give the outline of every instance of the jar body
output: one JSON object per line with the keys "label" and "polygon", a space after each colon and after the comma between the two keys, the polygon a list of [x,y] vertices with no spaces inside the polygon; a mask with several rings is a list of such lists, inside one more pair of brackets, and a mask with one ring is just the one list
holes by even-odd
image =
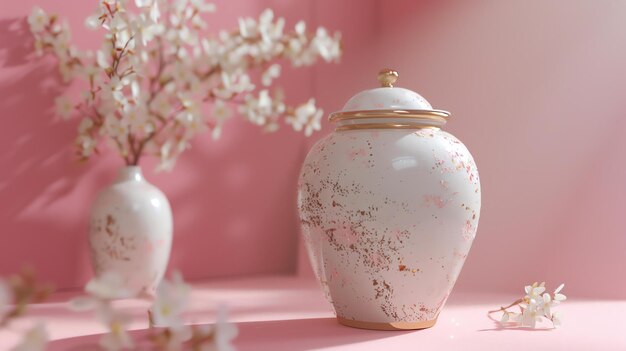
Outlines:
{"label": "jar body", "polygon": [[127,288],[141,296],[154,296],[157,287],[164,275],[170,255],[173,227],[172,214],[168,200],[162,192],[143,178],[140,167],[122,167],[116,181],[108,187],[101,191],[92,206],[89,233],[89,240],[93,269],[97,276],[109,271],[119,274],[123,279]]}
{"label": "jar body", "polygon": [[314,271],[334,307],[340,322],[347,325],[371,329],[417,329],[433,326],[459,274],[475,235],[480,213],[480,186],[477,169],[470,153],[460,141],[450,134],[437,128],[416,128],[336,131],[318,142],[307,156],[300,175],[298,202],[304,238]]}

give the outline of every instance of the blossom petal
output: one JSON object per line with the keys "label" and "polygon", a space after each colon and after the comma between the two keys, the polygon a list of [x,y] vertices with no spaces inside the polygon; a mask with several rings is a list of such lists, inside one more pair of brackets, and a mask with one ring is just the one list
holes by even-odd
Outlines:
{"label": "blossom petal", "polygon": [[43,323],[38,323],[24,334],[22,339],[18,345],[11,349],[13,351],[44,351],[49,340],[49,335]]}
{"label": "blossom petal", "polygon": [[564,287],[564,283],[560,284],[558,288],[554,291],[555,294],[560,293],[560,292],[563,288]]}

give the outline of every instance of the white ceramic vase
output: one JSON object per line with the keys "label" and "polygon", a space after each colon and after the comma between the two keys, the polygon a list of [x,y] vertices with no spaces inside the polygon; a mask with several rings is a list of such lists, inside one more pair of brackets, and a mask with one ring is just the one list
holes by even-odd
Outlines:
{"label": "white ceramic vase", "polygon": [[170,255],[173,228],[172,213],[166,196],[157,188],[145,180],[139,166],[128,166],[120,169],[117,179],[108,187],[100,192],[92,207],[89,232],[89,239],[93,268],[96,276],[110,270],[121,275],[127,287],[141,296],[153,296],[157,287],[164,275]]}
{"label": "white ceramic vase", "polygon": [[340,323],[361,328],[386,330],[401,329],[419,329],[433,326],[456,281],[475,236],[481,205],[480,183],[474,160],[464,145],[452,135],[441,130],[449,115],[446,111],[434,110],[426,100],[411,90],[391,87],[398,75],[395,71],[383,70],[379,76],[382,87],[361,92],[348,101],[342,111],[331,114],[330,120],[337,124],[335,131],[318,142],[309,153],[301,170],[298,201],[303,233],[313,268],[335,310]]}

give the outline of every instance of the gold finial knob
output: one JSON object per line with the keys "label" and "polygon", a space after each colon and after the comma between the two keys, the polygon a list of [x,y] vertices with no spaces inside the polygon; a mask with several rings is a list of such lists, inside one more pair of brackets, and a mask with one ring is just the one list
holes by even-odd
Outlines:
{"label": "gold finial knob", "polygon": [[379,73],[377,78],[382,87],[393,87],[393,85],[396,81],[398,77],[398,72],[394,70],[390,69],[382,69]]}

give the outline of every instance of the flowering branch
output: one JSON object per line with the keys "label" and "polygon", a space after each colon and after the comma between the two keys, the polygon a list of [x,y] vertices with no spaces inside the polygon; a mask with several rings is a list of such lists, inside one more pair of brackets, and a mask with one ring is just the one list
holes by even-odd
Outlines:
{"label": "flowering branch", "polygon": [[[171,169],[179,155],[189,147],[190,140],[199,133],[209,130],[214,138],[219,138],[224,123],[236,110],[248,121],[268,131],[277,131],[281,117],[297,131],[303,131],[307,136],[319,129],[323,110],[316,108],[314,98],[298,106],[286,106],[282,93],[269,89],[281,73],[281,65],[275,61],[281,59],[291,62],[295,67],[312,65],[319,59],[328,62],[337,61],[341,54],[339,33],[331,35],[321,26],[312,34],[307,33],[305,22],[298,22],[292,32],[286,32],[284,18],[275,18],[271,10],[265,10],[258,19],[240,17],[238,30],[209,35],[204,32],[207,25],[202,14],[215,11],[215,6],[202,0],[136,0],[134,9],[127,8],[123,0],[101,0],[96,13],[86,19],[86,26],[92,29],[103,28],[106,32],[100,50],[82,52],[70,45],[70,37],[67,23],[47,14],[41,8],[35,8],[28,19],[38,54],[51,53],[57,58],[59,70],[65,82],[80,78],[88,84],[88,90],[83,93],[80,101],[74,102],[65,96],[56,100],[58,114],[66,118],[76,115],[80,118],[76,143],[80,158],[87,159],[96,152],[102,138],[110,140],[127,165],[138,165],[143,155],[152,154],[161,158],[159,169]],[[260,74],[260,82],[254,85],[251,73]],[[205,108],[211,108],[211,118],[204,118]]]}
{"label": "flowering branch", "polygon": [[[551,321],[554,327],[561,325],[561,316],[559,312],[552,312],[552,308],[561,302],[566,300],[566,296],[560,292],[564,286],[562,283],[554,292],[553,295],[545,292],[545,281],[540,284],[536,282],[531,285],[525,286],[525,296],[517,300],[505,307],[500,307],[500,309],[488,311],[489,315],[493,313],[502,312],[503,314],[500,320],[501,324],[511,323],[511,326],[527,326],[532,328],[536,328],[536,322],[540,321],[544,318]],[[519,307],[520,313],[508,311],[508,309],[517,306]]]}
{"label": "flowering branch", "polygon": [[[199,325],[187,326],[181,316],[187,309],[191,287],[185,283],[180,274],[175,273],[171,280],[164,280],[158,289],[155,300],[149,311],[150,321],[150,332],[146,338],[156,350],[183,350],[181,349],[227,351],[234,350],[231,344],[238,332],[237,326],[226,322],[226,311],[223,307],[218,310],[217,324],[211,325]],[[111,272],[107,272],[88,282],[85,288],[86,295],[69,301],[69,308],[75,311],[95,310],[96,318],[107,327],[108,332],[102,336],[99,343],[102,348],[109,351],[115,351],[123,349],[135,349],[136,342],[127,331],[127,326],[130,321],[130,316],[114,307],[111,300],[135,297],[136,293],[127,289],[121,276]],[[23,271],[5,280],[0,279],[0,328],[6,327],[15,319],[24,315],[29,304],[44,302],[53,290],[48,286],[38,284],[32,271],[25,268]],[[24,333],[22,340],[10,351],[44,351],[49,340],[49,335],[43,323],[38,323]]]}
{"label": "flowering branch", "polygon": [[[212,326],[187,326],[183,318],[183,313],[187,310],[191,289],[179,273],[175,273],[171,280],[165,280],[160,284],[153,304],[148,312],[149,326],[150,333],[147,335],[147,339],[155,350],[181,350],[186,345],[192,350],[201,350],[208,349],[222,351],[232,350],[231,342],[237,336],[237,328],[226,321],[226,314],[224,309],[219,310],[217,323]],[[137,343],[126,330],[130,317],[119,310],[115,309],[111,301],[115,299],[133,297],[137,294],[126,289],[121,276],[112,272],[107,272],[92,280],[86,285],[85,290],[88,295],[70,301],[70,307],[75,311],[95,309],[97,318],[107,327],[109,332],[101,337],[100,346],[106,350],[115,351],[122,349],[134,349]]]}
{"label": "flowering branch", "polygon": [[[14,320],[24,315],[30,303],[39,303],[45,301],[51,293],[53,289],[47,285],[41,285],[37,283],[33,271],[25,268],[19,273],[5,280],[0,279],[0,328],[6,327]],[[21,340],[11,351],[25,351],[44,350],[49,338],[48,333],[43,323],[37,323],[25,332]]]}
{"label": "flowering branch", "polygon": [[[13,319],[22,316],[25,312],[29,303],[38,303],[46,300],[53,290],[50,286],[37,284],[35,276],[32,270],[25,268],[19,273],[9,278],[6,282],[0,279],[0,327],[5,327]],[[4,307],[10,305],[12,306],[4,313]]]}

